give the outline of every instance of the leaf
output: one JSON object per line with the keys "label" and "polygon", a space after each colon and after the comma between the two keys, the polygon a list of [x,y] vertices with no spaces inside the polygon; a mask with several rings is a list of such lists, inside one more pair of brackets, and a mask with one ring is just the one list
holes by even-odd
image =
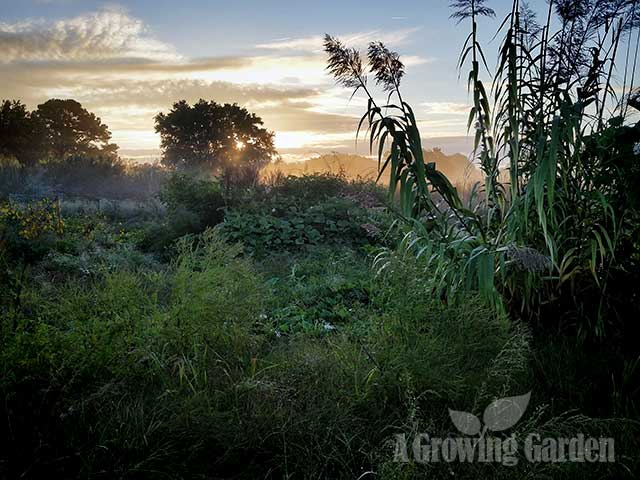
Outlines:
{"label": "leaf", "polygon": [[479,419],[474,415],[470,413],[462,411],[457,411],[449,409],[449,414],[452,421],[458,430],[463,433],[467,435],[475,435],[480,433],[481,429],[481,423]]}
{"label": "leaf", "polygon": [[531,391],[523,395],[498,399],[491,403],[485,410],[483,416],[485,427],[489,430],[496,432],[505,430],[513,426],[519,421],[527,407],[531,396]]}

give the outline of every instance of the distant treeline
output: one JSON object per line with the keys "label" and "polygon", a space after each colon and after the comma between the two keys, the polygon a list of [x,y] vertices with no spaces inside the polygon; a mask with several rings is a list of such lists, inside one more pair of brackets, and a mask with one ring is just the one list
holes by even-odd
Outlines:
{"label": "distant treeline", "polygon": [[201,100],[191,106],[184,100],[175,103],[169,113],[160,113],[155,118],[156,132],[160,134],[162,153],[160,165],[136,166],[123,161],[117,156],[118,146],[111,142],[111,132],[101,119],[74,100],[51,99],[31,111],[19,100],[3,100],[0,105],[0,196],[18,193],[39,195],[60,192],[116,198],[140,198],[156,193],[167,171],[186,171],[197,174],[216,175],[228,188],[232,185],[251,185],[257,182],[260,170],[278,156],[273,141],[273,133],[263,128],[261,118],[236,104],[219,104],[213,101]]}

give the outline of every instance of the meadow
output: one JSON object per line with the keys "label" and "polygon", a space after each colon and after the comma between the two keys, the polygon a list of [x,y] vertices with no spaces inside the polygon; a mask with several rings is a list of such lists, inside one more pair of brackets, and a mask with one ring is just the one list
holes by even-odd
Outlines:
{"label": "meadow", "polygon": [[[102,210],[92,209],[93,203],[68,200],[5,204],[2,213],[4,256],[2,307],[2,467],[5,477],[208,478],[397,478],[445,477],[482,478],[630,478],[638,466],[633,365],[616,358],[618,346],[589,344],[546,330],[533,334],[532,326],[499,310],[472,288],[446,300],[434,293],[432,255],[412,255],[413,226],[400,221],[384,190],[370,181],[349,180],[333,173],[277,178],[226,199],[216,181],[169,175],[158,199],[145,202],[105,202]],[[456,433],[447,409],[480,413],[493,399],[533,391],[528,414],[511,432],[523,439],[530,431],[567,436],[579,433],[616,438],[616,464],[531,464],[523,459],[514,468],[497,464],[402,463],[394,462],[394,433],[426,432],[443,437]]]}
{"label": "meadow", "polygon": [[[618,96],[611,85],[616,46],[638,27],[635,2],[592,2],[583,10],[550,6],[547,22],[537,26],[517,0],[500,28],[498,64],[488,88],[477,19],[494,13],[482,0],[454,2],[453,18],[469,25],[471,31],[460,55],[460,69],[467,69],[472,105],[468,121],[475,143],[472,160],[481,178],[465,189],[455,185],[424,150],[416,116],[400,92],[404,68],[400,55],[372,42],[365,56],[331,36],[324,38],[329,70],[339,84],[365,96],[367,107],[359,127],[370,142],[380,181],[330,173],[284,174],[271,164],[262,176],[238,169],[219,175],[178,165],[132,166],[112,156],[79,155],[27,166],[8,156],[0,160],[0,466],[2,478],[412,479],[416,478],[559,479],[634,479],[640,471],[640,349],[638,345],[640,239],[640,96],[631,79]],[[423,433],[432,438],[526,442],[526,438],[607,438],[615,442],[615,461],[531,461],[521,447],[507,461],[419,461],[410,442]],[[231,109],[204,101],[197,108]],[[372,85],[385,93],[379,101]],[[405,452],[399,438],[410,439]],[[184,101],[173,108],[191,109]]]}

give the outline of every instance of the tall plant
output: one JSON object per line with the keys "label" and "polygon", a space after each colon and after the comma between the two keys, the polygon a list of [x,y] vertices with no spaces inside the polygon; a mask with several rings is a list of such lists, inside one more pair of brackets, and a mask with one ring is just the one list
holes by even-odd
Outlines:
{"label": "tall plant", "polygon": [[[624,75],[623,84],[614,89],[616,66],[624,41],[628,52],[639,23],[637,0],[549,0],[541,26],[527,3],[515,0],[497,31],[503,35],[490,92],[482,82],[481,67],[490,72],[478,35],[478,18],[496,16],[485,0],[458,0],[451,4],[455,21],[470,21],[470,32],[459,55],[459,69],[469,65],[468,86],[473,99],[467,127],[475,126],[473,154],[485,175],[482,202],[477,214],[463,207],[454,189],[439,171],[424,164],[415,117],[409,105],[402,98],[399,87],[404,70],[397,54],[376,43],[369,45],[369,70],[389,96],[389,101],[379,107],[367,87],[365,68],[358,52],[327,36],[324,47],[329,54],[329,70],[342,85],[367,93],[369,105],[361,123],[368,122],[371,148],[377,145],[380,172],[391,168],[391,193],[399,186],[400,202],[404,212],[417,220],[425,210],[439,218],[442,228],[424,233],[404,245],[414,248],[421,242],[449,242],[445,257],[451,259],[451,268],[474,280],[471,284],[495,299],[497,294],[527,317],[538,316],[542,305],[557,302],[568,296],[574,299],[575,316],[587,316],[589,331],[602,335],[607,307],[607,284],[621,264],[617,254],[628,237],[630,203],[616,201],[617,185],[629,185],[620,163],[615,167],[611,158],[624,159],[633,154],[629,146],[640,140],[639,127],[627,125],[628,105],[634,106],[634,74]],[[625,72],[635,71],[635,57],[626,53]],[[391,152],[384,159],[385,141],[391,138]],[[434,192],[445,201],[441,206],[434,201]],[[591,308],[592,298],[600,298],[600,304]],[[625,139],[623,144],[612,143],[611,138]],[[621,90],[625,98],[616,95]]]}
{"label": "tall plant", "polygon": [[[448,207],[457,213],[463,207],[456,190],[444,174],[437,170],[434,163],[425,163],[423,155],[422,142],[415,115],[410,105],[403,100],[400,88],[401,79],[404,75],[404,67],[397,53],[391,51],[380,42],[370,43],[368,50],[369,67],[366,68],[359,52],[354,49],[347,48],[338,40],[326,34],[324,43],[325,51],[329,54],[328,69],[340,84],[353,90],[353,95],[362,90],[367,97],[367,110],[359,122],[358,134],[366,121],[370,136],[370,149],[377,143],[378,169],[381,176],[386,169],[390,169],[390,196],[394,197],[399,186],[400,207],[406,216],[417,218],[424,214],[442,213],[432,194],[434,192],[440,195]],[[386,102],[378,104],[368,87],[368,73],[373,74],[376,82],[387,94]],[[385,145],[390,144],[389,152],[385,154]]]}

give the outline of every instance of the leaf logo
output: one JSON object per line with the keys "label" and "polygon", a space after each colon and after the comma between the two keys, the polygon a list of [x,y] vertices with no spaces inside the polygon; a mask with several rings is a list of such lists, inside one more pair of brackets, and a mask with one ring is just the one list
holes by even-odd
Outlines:
{"label": "leaf logo", "polygon": [[452,421],[458,430],[462,433],[468,435],[476,435],[484,432],[488,430],[495,432],[503,431],[508,429],[515,425],[522,417],[527,407],[530,400],[531,392],[522,395],[502,398],[494,401],[488,405],[483,414],[484,430],[479,418],[471,413],[449,409],[449,414]]}
{"label": "leaf logo", "polygon": [[474,415],[470,413],[461,411],[457,411],[449,409],[449,414],[455,426],[457,427],[459,431],[467,435],[475,435],[480,433],[482,425],[479,419]]}
{"label": "leaf logo", "polygon": [[487,429],[496,432],[506,430],[516,424],[521,418],[529,403],[531,392],[519,396],[508,397],[496,400],[489,405],[485,410],[483,416],[483,420]]}

